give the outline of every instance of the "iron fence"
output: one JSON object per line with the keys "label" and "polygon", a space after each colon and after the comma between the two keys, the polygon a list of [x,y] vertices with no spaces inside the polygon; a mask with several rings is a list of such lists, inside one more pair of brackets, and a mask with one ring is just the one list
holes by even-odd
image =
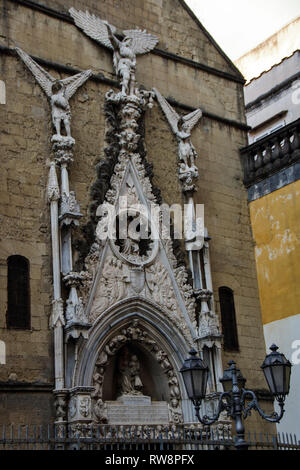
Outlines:
{"label": "iron fence", "polygon": [[[209,450],[234,450],[234,438],[227,429],[200,429],[192,425],[154,426],[111,426],[107,425],[87,426],[82,425],[78,427],[48,425],[50,426],[3,425],[0,436],[0,450],[73,450],[136,451],[165,451],[182,450],[186,451]],[[262,450],[300,450],[300,440],[294,435],[281,433],[276,435],[250,433],[245,437],[249,444],[249,449]]]}

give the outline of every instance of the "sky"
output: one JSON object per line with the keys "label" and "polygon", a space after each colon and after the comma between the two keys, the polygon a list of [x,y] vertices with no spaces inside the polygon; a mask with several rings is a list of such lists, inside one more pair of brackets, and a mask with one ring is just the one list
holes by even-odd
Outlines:
{"label": "sky", "polygon": [[231,60],[234,61],[266,39],[294,19],[300,16],[300,0],[185,0],[186,4],[192,9],[203,25]]}

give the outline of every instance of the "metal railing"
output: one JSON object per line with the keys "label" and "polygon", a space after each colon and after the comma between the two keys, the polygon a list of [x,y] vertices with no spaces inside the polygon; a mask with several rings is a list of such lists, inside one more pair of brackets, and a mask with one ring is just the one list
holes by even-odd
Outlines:
{"label": "metal railing", "polygon": [[[3,425],[0,429],[0,450],[84,450],[125,451],[167,451],[182,450],[186,451],[209,450],[234,450],[234,440],[228,430],[213,429],[201,429],[194,425],[150,426],[133,425],[129,426],[91,425],[81,425],[76,427],[68,426],[59,427],[52,425],[47,426],[9,425]],[[300,450],[300,440],[294,435],[280,434],[274,435],[253,433],[246,436],[250,449],[263,450]]]}
{"label": "metal railing", "polygon": [[290,124],[246,147],[240,149],[241,160],[244,172],[244,183],[246,187],[258,182],[267,177],[295,163],[300,161],[300,118]]}

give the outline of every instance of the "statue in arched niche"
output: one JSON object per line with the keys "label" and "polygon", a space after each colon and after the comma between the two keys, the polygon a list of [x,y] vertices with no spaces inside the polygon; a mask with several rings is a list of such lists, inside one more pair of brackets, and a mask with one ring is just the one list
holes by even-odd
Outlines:
{"label": "statue in arched niche", "polygon": [[97,401],[100,399],[105,401],[103,397],[103,385],[105,372],[113,356],[117,355],[116,365],[117,389],[118,396],[127,395],[143,395],[144,387],[141,377],[139,356],[136,352],[138,348],[131,349],[131,344],[138,343],[151,353],[163,370],[168,385],[170,398],[169,407],[169,421],[175,423],[180,423],[183,421],[181,405],[181,394],[177,375],[166,352],[159,346],[157,342],[135,317],[129,324],[122,326],[116,331],[114,336],[110,337],[102,347],[97,359],[93,375],[93,385],[95,389],[92,396],[96,410],[94,414],[97,421],[103,423],[107,422],[105,414],[102,409],[103,401]]}
{"label": "statue in arched niche", "polygon": [[128,348],[123,348],[120,355],[118,363],[118,386],[120,395],[142,395],[143,384],[140,377],[140,364],[138,358],[136,354],[132,354]]}

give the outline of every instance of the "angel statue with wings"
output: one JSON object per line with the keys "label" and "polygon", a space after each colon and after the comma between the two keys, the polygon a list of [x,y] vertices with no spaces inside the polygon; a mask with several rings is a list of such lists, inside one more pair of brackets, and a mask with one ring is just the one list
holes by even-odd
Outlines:
{"label": "angel statue with wings", "polygon": [[76,25],[81,29],[90,37],[109,49],[113,50],[113,63],[117,76],[120,80],[123,95],[131,95],[135,94],[135,83],[136,55],[146,53],[152,50],[156,45],[158,41],[157,37],[144,31],[138,29],[134,30],[127,30],[123,31],[125,37],[121,42],[116,35],[116,28],[105,21],[88,12],[78,11],[71,7],[69,11],[74,20]]}
{"label": "angel statue with wings", "polygon": [[[72,142],[75,142],[71,135],[70,122],[71,124],[71,111],[70,109],[69,100],[75,93],[80,86],[85,83],[92,73],[91,69],[64,79],[58,80],[53,77],[20,48],[16,47],[15,50],[32,73],[39,84],[46,94],[50,102],[52,114],[52,122],[56,133],[52,138],[52,140],[58,140],[67,139]],[[61,135],[62,123],[64,125],[66,136]]]}
{"label": "angel statue with wings", "polygon": [[197,153],[190,139],[192,129],[195,126],[202,115],[201,109],[198,109],[184,116],[179,116],[175,110],[161,94],[155,87],[153,90],[161,107],[178,142],[178,152],[180,163],[180,173],[192,172],[194,176],[198,175],[198,170],[195,164],[195,160],[197,156]]}

